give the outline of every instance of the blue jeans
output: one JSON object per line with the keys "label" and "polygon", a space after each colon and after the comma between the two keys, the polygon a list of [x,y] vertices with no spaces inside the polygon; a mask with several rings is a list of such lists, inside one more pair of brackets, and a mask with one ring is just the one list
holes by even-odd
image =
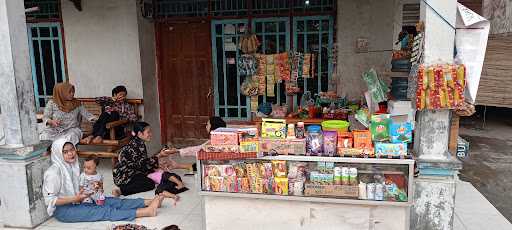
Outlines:
{"label": "blue jeans", "polygon": [[58,206],[56,208],[53,215],[56,219],[62,222],[83,222],[106,221],[123,221],[136,219],[136,209],[143,208],[145,207],[143,199],[122,199],[110,197],[107,197],[104,205],[100,206],[95,204],[86,203],[78,204],[70,204]]}

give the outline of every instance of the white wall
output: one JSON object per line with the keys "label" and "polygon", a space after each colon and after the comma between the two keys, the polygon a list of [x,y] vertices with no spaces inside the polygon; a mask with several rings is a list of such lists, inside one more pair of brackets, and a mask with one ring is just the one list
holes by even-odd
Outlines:
{"label": "white wall", "polygon": [[68,72],[68,78],[76,87],[76,97],[93,97],[107,95],[111,95],[111,88],[121,84],[127,86],[129,98],[143,98],[143,91],[141,75],[137,15],[136,0],[87,0],[82,2],[83,11],[79,12],[73,5],[71,1],[62,1],[62,12]]}
{"label": "white wall", "polygon": [[[397,10],[397,0],[338,0],[337,19],[337,35],[338,58],[337,73],[338,77],[337,86],[338,95],[345,95],[352,99],[360,99],[367,87],[362,78],[362,73],[373,67],[379,74],[390,71],[391,65],[391,52],[395,38],[396,29],[394,25],[395,13]],[[355,47],[357,38],[367,38],[370,52],[364,53],[355,53]]]}

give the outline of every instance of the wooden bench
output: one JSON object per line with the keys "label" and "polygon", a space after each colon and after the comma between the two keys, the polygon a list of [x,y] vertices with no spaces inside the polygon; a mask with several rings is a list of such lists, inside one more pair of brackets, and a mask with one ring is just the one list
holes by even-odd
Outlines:
{"label": "wooden bench", "polygon": [[[113,164],[117,163],[117,152],[120,148],[128,143],[131,135],[127,132],[124,138],[117,140],[116,137],[115,128],[119,126],[124,125],[130,122],[126,120],[120,120],[108,123],[107,123],[106,127],[109,131],[109,138],[102,141],[102,143],[95,144],[93,143],[88,144],[81,141],[80,144],[82,146],[94,146],[101,147],[101,150],[79,150],[78,153],[79,157],[88,157],[94,155],[100,158],[112,158]],[[101,106],[95,102],[95,98],[77,98],[88,111],[93,114],[99,117],[101,114]],[[83,137],[86,137],[92,134],[93,127],[93,123],[86,121],[81,121],[81,129],[83,132]],[[139,108],[143,103],[143,99],[128,99],[127,102],[135,107],[135,114],[140,118],[139,112]]]}

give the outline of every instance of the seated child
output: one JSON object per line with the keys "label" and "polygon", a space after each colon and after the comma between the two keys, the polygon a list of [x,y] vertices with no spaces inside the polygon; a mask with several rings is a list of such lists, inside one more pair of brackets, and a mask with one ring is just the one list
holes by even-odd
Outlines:
{"label": "seated child", "polygon": [[[115,87],[112,91],[112,97],[105,96],[96,98],[96,103],[102,106],[102,113],[98,119],[95,123],[93,127],[93,134],[83,139],[87,144],[92,143],[90,142],[97,144],[102,142],[104,138],[108,138],[108,131],[106,127],[107,123],[120,120],[127,120],[131,122],[135,122],[138,118],[135,113],[135,108],[130,104],[126,100],[127,94],[127,90],[125,86],[120,85]],[[119,126],[115,128],[116,139],[122,139],[125,135],[124,126]]]}
{"label": "seated child", "polygon": [[93,156],[94,157],[89,157],[85,160],[84,165],[84,171],[80,174],[79,178],[79,182],[80,190],[83,190],[87,194],[93,194],[82,202],[85,203],[95,203],[99,205],[102,205],[105,199],[103,192],[103,176],[96,171],[97,166],[99,163],[99,159]]}

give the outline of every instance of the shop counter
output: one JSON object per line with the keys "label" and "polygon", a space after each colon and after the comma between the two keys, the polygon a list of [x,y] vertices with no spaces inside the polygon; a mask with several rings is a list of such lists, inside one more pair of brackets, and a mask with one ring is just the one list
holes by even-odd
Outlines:
{"label": "shop counter", "polygon": [[[388,159],[282,155],[238,160],[199,160],[197,182],[203,201],[206,229],[409,229],[409,215],[413,200],[413,186],[414,159]],[[346,170],[353,174],[347,176]]]}

